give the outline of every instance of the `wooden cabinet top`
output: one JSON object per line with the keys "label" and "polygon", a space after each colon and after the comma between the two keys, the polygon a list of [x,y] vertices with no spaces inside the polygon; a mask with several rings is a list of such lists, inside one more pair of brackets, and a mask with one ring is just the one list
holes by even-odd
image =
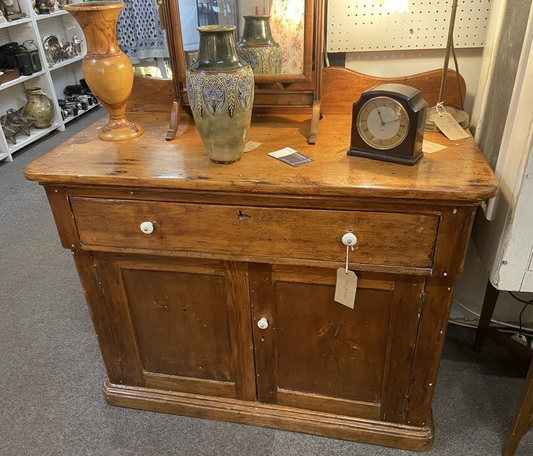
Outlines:
{"label": "wooden cabinet top", "polygon": [[[64,143],[54,150],[26,167],[25,174],[28,179],[49,184],[102,186],[213,191],[239,193],[287,194],[309,196],[341,196],[455,201],[475,204],[496,194],[498,182],[472,138],[452,142],[439,133],[426,133],[424,139],[447,146],[445,150],[430,155],[426,154],[420,162],[412,167],[347,156],[346,152],[350,143],[351,117],[343,115],[327,115],[320,121],[318,143],[312,147],[305,142],[309,127],[309,117],[304,115],[282,115],[254,116],[248,140],[263,143],[260,147],[246,154],[240,162],[230,165],[217,165],[208,160],[199,136],[191,119],[183,114],[176,141],[165,142],[165,135],[169,122],[169,114],[150,113],[133,115],[147,130],[139,139],[120,142],[103,142],[98,139],[96,130],[106,122],[100,121]],[[271,157],[267,154],[285,147],[290,147],[314,159],[313,163],[295,168]]]}

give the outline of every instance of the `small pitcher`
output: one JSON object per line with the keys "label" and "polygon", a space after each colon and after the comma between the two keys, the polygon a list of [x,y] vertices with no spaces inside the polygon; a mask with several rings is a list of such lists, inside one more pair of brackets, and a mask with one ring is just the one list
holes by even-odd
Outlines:
{"label": "small pitcher", "polygon": [[53,101],[49,95],[43,92],[41,88],[35,87],[34,88],[26,89],[27,103],[25,106],[26,115],[36,120],[35,127],[38,128],[47,128],[51,126],[51,121],[54,115],[54,106]]}

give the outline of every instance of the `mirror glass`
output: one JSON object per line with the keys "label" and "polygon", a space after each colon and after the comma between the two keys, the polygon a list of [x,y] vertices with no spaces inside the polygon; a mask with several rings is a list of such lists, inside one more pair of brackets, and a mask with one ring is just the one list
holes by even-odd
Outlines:
{"label": "mirror glass", "polygon": [[235,38],[239,55],[250,64],[255,74],[302,74],[304,61],[305,0],[178,0],[186,65],[188,68],[197,58],[199,42],[198,26],[209,25],[236,25]]}

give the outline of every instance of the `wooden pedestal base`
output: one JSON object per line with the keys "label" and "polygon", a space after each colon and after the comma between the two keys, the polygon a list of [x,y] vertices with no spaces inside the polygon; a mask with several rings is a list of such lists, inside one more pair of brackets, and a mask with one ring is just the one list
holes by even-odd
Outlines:
{"label": "wooden pedestal base", "polygon": [[100,140],[107,141],[119,141],[133,139],[141,136],[144,132],[143,127],[129,120],[125,117],[117,119],[111,118],[107,124],[100,130],[98,135]]}
{"label": "wooden pedestal base", "polygon": [[305,433],[327,437],[417,451],[425,451],[431,447],[434,433],[433,421],[431,417],[427,426],[421,428],[324,413],[290,407],[184,393],[112,384],[107,378],[102,387],[106,401],[111,405],[194,417],[232,422]]}

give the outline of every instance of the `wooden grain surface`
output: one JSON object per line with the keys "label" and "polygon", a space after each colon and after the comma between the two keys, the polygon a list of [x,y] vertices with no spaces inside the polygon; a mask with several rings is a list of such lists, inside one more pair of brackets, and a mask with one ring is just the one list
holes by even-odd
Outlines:
{"label": "wooden grain surface", "polygon": [[[365,75],[343,67],[328,67],[323,70],[322,106],[325,113],[347,114],[351,113],[353,103],[358,100],[362,93],[371,88],[384,83],[392,83],[403,84],[419,89],[430,107],[435,106],[439,99],[440,86],[443,73],[442,69],[434,70],[418,74],[395,78],[385,78]],[[448,70],[445,97],[445,104],[457,107],[461,106],[456,71]],[[461,76],[462,93],[466,93],[466,85],[464,80]]]}
{"label": "wooden grain surface", "polygon": [[[231,350],[231,346],[224,278],[205,274],[146,270],[121,268],[122,282],[127,295],[129,313],[133,324],[137,346],[141,354],[144,371],[182,377],[196,378],[221,382],[235,382]],[[193,345],[198,350],[190,350]],[[168,337],[160,337],[164,333]]]}
{"label": "wooden grain surface", "polygon": [[[343,67],[328,67],[323,69],[320,84],[323,88],[321,97],[321,108],[325,114],[347,114],[351,113],[353,103],[358,100],[362,93],[374,86],[386,83],[401,83],[419,89],[430,107],[436,104],[439,97],[442,69],[437,69],[426,72],[398,78],[385,78],[365,75]],[[168,112],[174,100],[174,81],[158,79],[145,76],[136,75],[132,94],[128,106],[128,111],[161,112]],[[309,106],[313,97],[313,83],[294,83],[282,90],[277,84],[260,84],[261,89],[256,89],[255,106],[268,105],[274,94],[278,97],[277,102],[290,101],[295,104]],[[460,96],[456,74],[455,70],[448,70],[445,98],[445,104],[460,107]],[[183,89],[178,94],[188,103],[187,91]],[[462,93],[466,93],[466,85],[464,80],[461,76]],[[267,99],[263,92],[268,92]]]}
{"label": "wooden grain surface", "polygon": [[430,448],[434,434],[433,421],[424,427],[414,427],[352,417],[343,415],[331,414],[283,406],[198,395],[112,384],[106,379],[103,390],[106,401],[113,405],[170,413],[201,418],[213,419],[313,434],[328,437],[418,451],[424,451]]}
{"label": "wooden grain surface", "polygon": [[[334,211],[236,206],[188,204],[72,197],[71,202],[82,244],[97,249],[101,246],[144,249],[229,254],[239,255],[246,251],[249,256],[261,257],[305,259],[320,261],[337,261],[341,264],[345,260],[346,250],[340,238],[349,231],[354,232],[358,239],[355,249],[350,255],[350,262],[370,264],[416,267],[431,267],[439,220],[438,216],[357,211]],[[140,224],[148,220],[154,225],[154,233],[147,235],[141,231]],[[206,236],[206,227],[216,227],[216,232]]]}
{"label": "wooden grain surface", "polygon": [[[260,147],[246,154],[240,162],[230,165],[217,165],[209,161],[193,122],[187,115],[183,115],[176,141],[166,142],[165,137],[169,122],[169,114],[148,113],[130,116],[145,125],[146,133],[137,140],[110,143],[97,140],[97,131],[106,121],[101,121],[85,130],[46,155],[26,167],[25,174],[28,179],[45,183],[76,185],[101,185],[148,188],[197,190],[222,192],[377,197],[450,201],[460,201],[477,204],[482,200],[495,195],[498,182],[472,138],[451,142],[439,133],[427,133],[425,139],[448,146],[446,150],[426,156],[417,164],[411,167],[346,156],[350,138],[351,116],[327,115],[320,122],[320,135],[316,146],[306,144],[311,119],[304,115],[254,116],[249,139],[262,143]],[[294,168],[270,157],[268,153],[288,146],[315,159],[313,163]]]}
{"label": "wooden grain surface", "polygon": [[[274,284],[274,300],[272,304],[276,309],[277,367],[279,388],[286,391],[335,398],[339,403],[334,412],[350,415],[350,406],[342,400],[377,403],[381,401],[388,335],[387,331],[391,308],[394,304],[393,291],[368,289],[358,287],[353,310],[334,301],[335,286],[322,284],[285,282],[281,279]],[[302,396],[298,407],[307,408],[307,399]],[[328,275],[336,275],[336,270],[329,270]]]}

